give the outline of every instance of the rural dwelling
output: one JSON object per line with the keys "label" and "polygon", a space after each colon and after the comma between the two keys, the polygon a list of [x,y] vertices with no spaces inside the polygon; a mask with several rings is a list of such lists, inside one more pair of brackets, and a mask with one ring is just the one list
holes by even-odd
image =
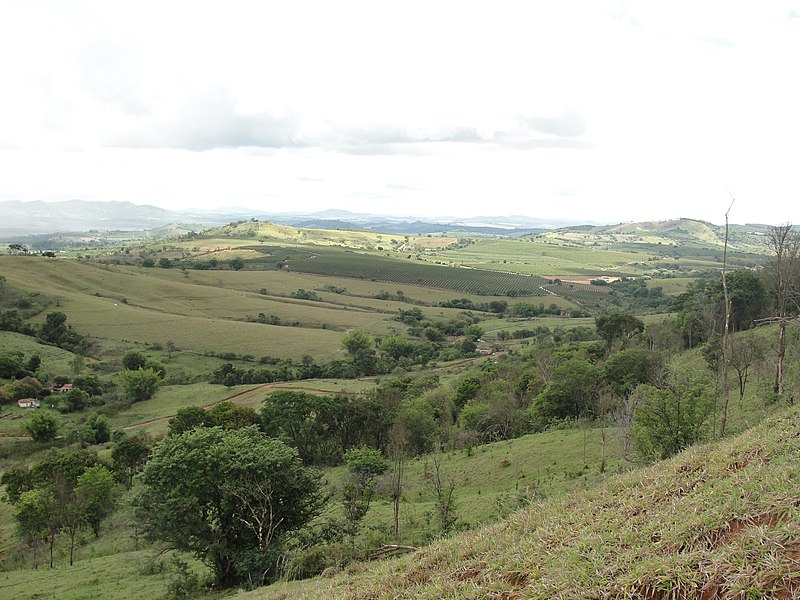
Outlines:
{"label": "rural dwelling", "polygon": [[73,384],[69,383],[66,383],[60,386],[55,384],[51,389],[52,393],[67,393],[73,389]]}
{"label": "rural dwelling", "polygon": [[28,409],[33,408],[39,408],[40,404],[39,401],[33,398],[25,398],[24,399],[20,399],[17,403],[20,408],[24,408]]}

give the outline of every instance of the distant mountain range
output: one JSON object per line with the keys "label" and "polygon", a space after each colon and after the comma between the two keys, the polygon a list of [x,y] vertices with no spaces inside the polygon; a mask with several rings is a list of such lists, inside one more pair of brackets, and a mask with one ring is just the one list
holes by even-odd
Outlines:
{"label": "distant mountain range", "polygon": [[253,219],[301,227],[350,229],[414,235],[444,232],[460,233],[521,235],[577,224],[575,220],[541,219],[516,215],[495,217],[491,216],[467,218],[445,217],[420,219],[415,217],[405,218],[374,214],[366,214],[334,209],[312,212],[274,213],[239,207],[228,207],[215,210],[191,210],[173,211],[149,205],[137,205],[129,202],[69,200],[58,202],[28,201],[0,201],[0,238],[8,240],[33,234],[98,230],[103,231],[119,231],[144,230],[175,224],[198,229],[223,225],[232,221]]}

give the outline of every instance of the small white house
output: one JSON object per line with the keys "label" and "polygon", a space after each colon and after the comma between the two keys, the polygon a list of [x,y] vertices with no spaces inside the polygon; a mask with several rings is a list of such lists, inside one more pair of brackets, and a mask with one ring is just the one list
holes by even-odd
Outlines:
{"label": "small white house", "polygon": [[33,408],[39,408],[41,403],[37,400],[32,398],[25,398],[24,399],[20,399],[17,403],[20,408],[24,408],[28,409]]}

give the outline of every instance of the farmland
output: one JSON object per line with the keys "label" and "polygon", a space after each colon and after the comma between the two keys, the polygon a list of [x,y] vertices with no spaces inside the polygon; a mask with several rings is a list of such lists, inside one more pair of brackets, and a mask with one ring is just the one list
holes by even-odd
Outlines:
{"label": "farmland", "polygon": [[[388,454],[393,435],[401,435],[406,454],[397,534],[392,532],[393,506],[388,472],[377,479],[372,505],[350,538],[338,533],[312,549],[292,548],[288,573],[318,574],[326,565],[342,565],[386,542],[427,546],[436,537],[492,523],[518,509],[603,483],[610,475],[633,467],[625,426],[594,412],[615,393],[604,369],[612,354],[630,349],[636,358],[662,351],[664,363],[651,363],[680,386],[693,381],[709,394],[714,394],[714,374],[699,351],[682,352],[680,319],[670,319],[671,297],[717,268],[716,247],[691,246],[692,253],[674,257],[675,248],[690,249],[689,241],[658,251],[656,239],[600,240],[580,231],[521,238],[420,238],[333,230],[307,231],[246,221],[201,234],[67,257],[0,256],[4,310],[22,309],[30,331],[46,322],[47,314],[58,310],[86,341],[79,356],[20,333],[0,332],[2,349],[42,358],[36,375],[47,382],[91,375],[99,378],[103,390],[77,411],[56,412],[62,435],[48,444],[54,448],[86,446],[108,462],[118,440],[142,435],[151,444],[167,434],[170,419],[189,408],[241,410],[242,423],[272,428],[273,419],[257,415],[270,392],[308,392],[312,411],[301,419],[322,455],[303,460],[322,470],[330,505],[312,528],[341,527],[345,487],[353,481],[342,461],[348,449],[367,445]],[[81,533],[78,542],[78,569],[59,568],[66,583],[59,594],[78,597],[97,584],[89,573],[103,573],[106,598],[144,576],[146,589],[165,589],[186,567],[206,578],[208,570],[189,555],[171,555],[190,566],[151,561],[159,545],[142,554],[127,507],[110,519],[99,539]],[[24,577],[32,555],[14,533],[10,506],[0,509],[0,551],[6,552],[7,589],[52,594],[45,577]],[[4,469],[37,461],[48,447],[23,438],[29,412],[10,403],[0,421],[0,455]],[[730,403],[728,431],[739,432],[773,413],[780,403],[763,401],[770,385],[770,365],[753,366],[748,393]],[[128,355],[137,353],[162,375],[150,397],[135,398],[125,385]],[[599,338],[594,318],[616,304],[618,311],[638,307],[633,331],[610,344]],[[551,417],[543,416],[550,384],[571,379],[580,376],[580,399]],[[442,500],[433,480],[441,474],[455,495],[454,520],[447,526],[436,521]],[[105,418],[112,440],[95,444],[82,437],[91,418]],[[720,426],[717,405],[703,430],[708,437]],[[59,535],[57,561],[64,565],[66,548]],[[765,329],[756,333],[765,346],[774,335]],[[292,444],[289,429],[270,433]],[[59,396],[52,395],[48,405],[62,411]],[[609,282],[625,274],[638,277],[618,284]],[[759,261],[757,256],[740,252],[736,259]],[[790,364],[786,374],[794,386],[796,368]],[[634,295],[658,303],[634,305]],[[600,388],[593,401],[582,391]]]}

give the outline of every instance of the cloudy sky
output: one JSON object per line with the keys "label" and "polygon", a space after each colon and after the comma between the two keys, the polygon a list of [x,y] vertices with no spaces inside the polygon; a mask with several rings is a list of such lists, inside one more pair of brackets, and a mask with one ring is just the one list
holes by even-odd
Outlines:
{"label": "cloudy sky", "polygon": [[231,205],[286,211],[334,208],[405,215],[520,215],[611,222],[688,216],[722,223],[732,193],[735,197],[732,222],[800,222],[800,2],[509,2],[429,1],[375,2],[164,1],[108,2],[4,0],[0,5],[0,200],[123,200],[172,208],[209,208]]}

